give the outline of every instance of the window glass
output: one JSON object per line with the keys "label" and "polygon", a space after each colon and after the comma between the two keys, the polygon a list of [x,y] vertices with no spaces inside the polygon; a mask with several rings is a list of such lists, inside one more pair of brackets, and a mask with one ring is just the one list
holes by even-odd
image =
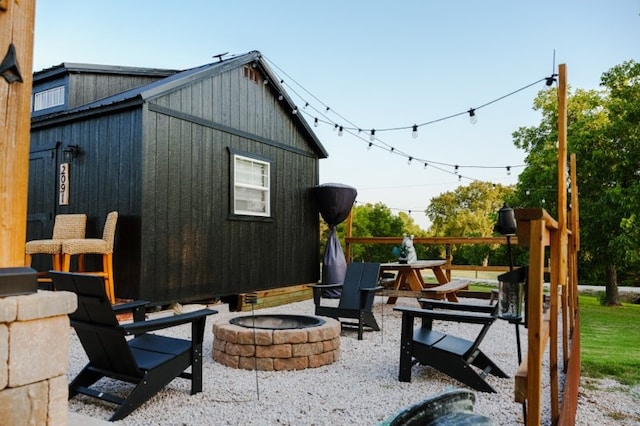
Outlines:
{"label": "window glass", "polygon": [[270,163],[238,155],[234,155],[234,214],[244,215],[265,216],[270,216]]}

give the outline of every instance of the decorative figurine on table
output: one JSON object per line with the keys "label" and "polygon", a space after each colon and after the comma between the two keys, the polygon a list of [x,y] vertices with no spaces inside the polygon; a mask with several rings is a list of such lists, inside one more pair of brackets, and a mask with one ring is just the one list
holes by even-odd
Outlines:
{"label": "decorative figurine on table", "polygon": [[414,235],[407,236],[406,234],[403,234],[403,239],[400,246],[398,248],[397,246],[393,248],[392,252],[398,259],[398,263],[412,263],[417,261],[417,257],[413,242]]}

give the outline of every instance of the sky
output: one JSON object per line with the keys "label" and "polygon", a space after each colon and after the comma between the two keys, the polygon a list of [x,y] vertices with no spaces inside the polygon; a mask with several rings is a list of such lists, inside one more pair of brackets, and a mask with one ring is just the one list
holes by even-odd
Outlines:
{"label": "sky", "polygon": [[[557,72],[558,64],[566,64],[568,85],[573,89],[598,89],[602,73],[627,60],[640,61],[640,0],[612,0],[520,1],[328,0],[316,2],[286,0],[256,1],[184,0],[177,2],[147,0],[99,2],[37,0],[34,42],[34,72],[67,62],[177,69],[185,69],[216,61],[213,56],[227,52],[229,57],[259,50],[311,126],[317,117],[321,124],[313,129],[330,156],[320,161],[320,183],[341,183],[357,188],[357,203],[384,203],[395,214],[404,210],[426,231],[430,223],[424,212],[432,198],[477,180],[507,185],[515,184],[526,154],[513,146],[512,133],[521,127],[537,126],[541,115],[532,109],[535,96],[547,86],[541,80]],[[478,123],[471,124],[467,110],[474,108]],[[369,147],[371,129],[377,129],[373,145]],[[412,125],[419,124],[417,139],[412,136]],[[347,128],[340,137],[334,126]]]}

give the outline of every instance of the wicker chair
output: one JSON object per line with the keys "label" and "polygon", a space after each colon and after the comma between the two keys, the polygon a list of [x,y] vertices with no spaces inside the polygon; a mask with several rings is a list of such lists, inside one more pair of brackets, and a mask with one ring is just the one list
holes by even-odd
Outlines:
{"label": "wicker chair", "polygon": [[118,215],[118,211],[112,211],[107,216],[104,227],[102,239],[96,238],[68,239],[64,241],[62,245],[62,271],[69,272],[71,263],[71,256],[78,255],[78,272],[85,272],[84,264],[84,255],[89,254],[95,254],[102,255],[102,271],[96,271],[86,272],[88,274],[104,277],[106,291],[111,304],[115,303],[114,279],[113,274],[113,252],[116,226]]}
{"label": "wicker chair", "polygon": [[52,256],[52,270],[62,270],[62,259],[61,252],[63,240],[84,238],[85,234],[87,216],[84,214],[60,214],[55,216],[52,239],[33,240],[26,243],[25,250],[25,266],[31,266],[32,262],[32,256],[42,254],[48,255]]}

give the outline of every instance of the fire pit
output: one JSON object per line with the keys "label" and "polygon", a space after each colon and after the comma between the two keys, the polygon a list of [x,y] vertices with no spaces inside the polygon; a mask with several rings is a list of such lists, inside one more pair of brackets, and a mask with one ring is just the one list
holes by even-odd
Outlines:
{"label": "fire pit", "polygon": [[256,369],[265,371],[282,370],[296,370],[317,367],[333,363],[339,358],[340,336],[340,322],[331,318],[298,315],[270,314],[268,315],[249,315],[216,322],[213,327],[214,338],[213,347],[213,357],[215,361],[230,367],[252,370]]}

